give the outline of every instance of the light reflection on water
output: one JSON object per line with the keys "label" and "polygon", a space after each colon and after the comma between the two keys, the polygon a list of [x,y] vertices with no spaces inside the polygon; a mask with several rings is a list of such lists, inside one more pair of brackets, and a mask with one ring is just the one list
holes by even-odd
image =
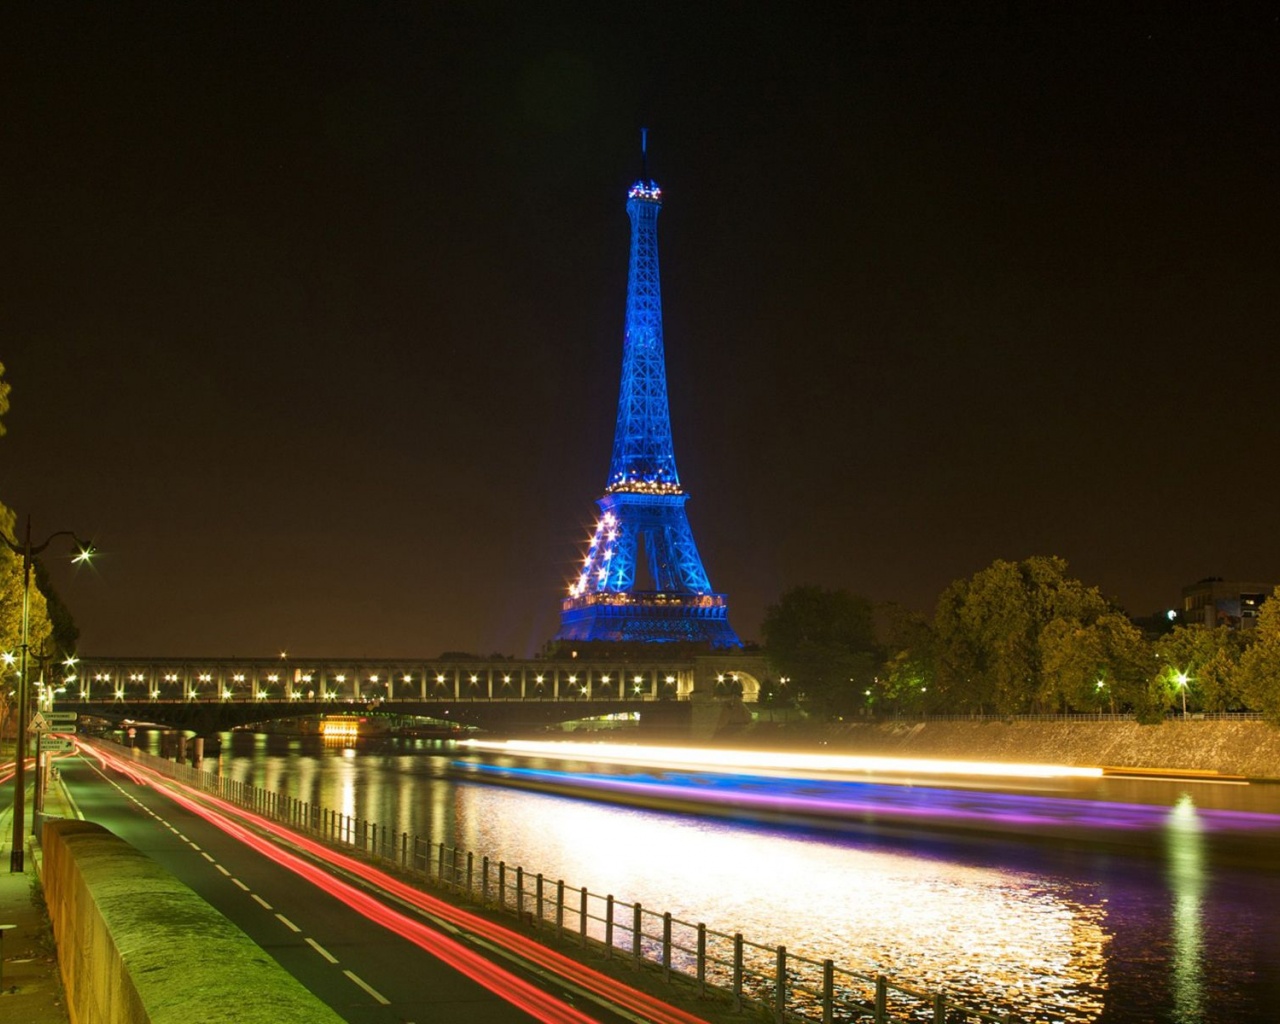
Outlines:
{"label": "light reflection on water", "polygon": [[762,945],[782,944],[817,959],[829,957],[846,966],[1005,1002],[1032,999],[1071,1009],[1064,1020],[1093,1020],[1099,1008],[1106,939],[1101,906],[1086,904],[1072,886],[1005,869],[970,866],[887,849],[864,849],[826,837],[755,829],[719,821],[667,815],[487,786],[458,785],[458,817],[465,844],[515,863],[538,864],[545,875],[647,905],[722,932],[738,931]]}
{"label": "light reflection on water", "polygon": [[1172,898],[1173,954],[1171,989],[1174,1003],[1173,1020],[1189,1024],[1204,1020],[1202,904],[1206,880],[1205,873],[1203,831],[1199,815],[1189,794],[1184,793],[1172,809],[1167,824],[1167,876]]}
{"label": "light reflection on water", "polygon": [[1104,782],[1089,799],[1151,800],[1152,839],[1138,851],[1126,844],[1024,846],[1006,836],[965,845],[942,839],[894,838],[857,831],[839,834],[614,806],[454,779],[447,772],[448,746],[421,742],[418,755],[363,750],[359,755],[290,740],[237,737],[224,748],[223,773],[401,831],[420,834],[581,886],[760,942],[786,944],[790,950],[861,971],[890,973],[906,983],[943,987],[965,1001],[1057,1010],[1035,1018],[1120,1024],[1271,1021],[1280,990],[1280,927],[1272,908],[1280,904],[1280,875],[1275,869],[1280,820],[1270,834],[1242,836],[1244,867],[1216,862],[1208,842],[1223,820],[1217,806],[1229,814],[1274,812],[1280,791],[1226,791],[1221,787],[1154,789],[1153,784]]}

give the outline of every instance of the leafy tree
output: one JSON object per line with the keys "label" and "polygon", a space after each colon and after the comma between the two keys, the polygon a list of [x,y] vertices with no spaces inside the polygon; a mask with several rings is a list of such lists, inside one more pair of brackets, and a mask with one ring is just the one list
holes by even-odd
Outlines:
{"label": "leafy tree", "polygon": [[939,687],[949,704],[960,709],[1011,714],[1053,707],[1058,696],[1043,691],[1042,631],[1056,619],[1089,626],[1110,610],[1099,592],[1066,575],[1067,563],[1061,558],[1036,556],[1017,563],[999,560],[970,578],[954,581],[941,596],[934,622]]}
{"label": "leafy tree", "polygon": [[937,705],[943,698],[936,685],[934,629],[926,617],[893,604],[878,607],[877,625],[887,657],[881,668],[877,686],[872,688],[872,707],[882,700],[887,706],[896,710],[918,710]]}
{"label": "leafy tree", "polygon": [[877,651],[871,602],[844,590],[807,585],[790,588],[775,604],[767,607],[762,627],[763,649],[774,672],[791,679],[791,688],[810,709],[830,715],[846,714],[864,704],[859,698],[873,679]]}
{"label": "leafy tree", "polygon": [[1238,679],[1241,693],[1249,706],[1261,712],[1269,722],[1280,725],[1280,586],[1277,586],[1270,597],[1260,608],[1257,625],[1240,660]]}
{"label": "leafy tree", "polygon": [[[14,554],[8,545],[0,545],[0,652],[17,653],[22,641],[23,569],[22,558]],[[29,652],[42,651],[50,638],[52,631],[45,597],[33,574],[29,595]],[[12,693],[17,671],[16,663],[12,668],[0,665],[0,698],[8,706],[15,698]],[[0,532],[12,542],[15,538],[16,515],[0,502]],[[4,366],[0,363],[0,437],[5,434],[3,419],[9,408],[10,384],[3,378]],[[28,673],[34,673],[35,669],[29,666]]]}
{"label": "leafy tree", "polygon": [[1077,618],[1059,616],[1046,625],[1039,636],[1043,670],[1037,700],[1044,707],[1055,706],[1064,711],[1142,709],[1148,702],[1148,682],[1153,662],[1151,649],[1140,631],[1122,614],[1110,610],[1088,624]]}
{"label": "leafy tree", "polygon": [[1154,648],[1159,666],[1154,690],[1164,709],[1181,702],[1182,677],[1186,678],[1187,698],[1189,706],[1212,711],[1238,710],[1246,706],[1240,688],[1239,665],[1248,634],[1243,631],[1230,629],[1225,626],[1211,627],[1199,623],[1178,626],[1158,639]]}
{"label": "leafy tree", "polygon": [[38,559],[33,562],[33,582],[44,597],[50,632],[50,641],[54,650],[64,655],[74,654],[78,645],[79,630],[69,609],[62,600],[54,587],[45,564]]}

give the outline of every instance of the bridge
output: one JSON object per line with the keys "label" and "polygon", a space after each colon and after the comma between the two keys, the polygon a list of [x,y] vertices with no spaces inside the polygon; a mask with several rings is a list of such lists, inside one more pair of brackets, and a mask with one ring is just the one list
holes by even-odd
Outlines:
{"label": "bridge", "polygon": [[727,705],[756,701],[765,669],[761,656],[740,651],[667,658],[441,659],[364,659],[83,657],[52,694],[52,708],[118,721],[145,721],[208,734],[228,728],[281,719],[359,713],[429,718],[487,729],[508,730],[545,727],[558,722],[623,713],[676,728],[683,719],[694,732],[714,732],[714,720]]}

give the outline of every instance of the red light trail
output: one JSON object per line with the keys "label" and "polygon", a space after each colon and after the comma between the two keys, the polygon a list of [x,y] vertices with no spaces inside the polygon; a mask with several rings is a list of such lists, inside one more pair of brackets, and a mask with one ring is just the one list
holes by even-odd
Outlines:
{"label": "red light trail", "polygon": [[85,744],[102,765],[109,766],[177,802],[221,830],[321,888],[362,915],[405,938],[530,1015],[549,1024],[585,1024],[592,1019],[499,966],[464,945],[391,908],[361,890],[230,819],[229,815],[256,829],[271,834],[335,868],[354,873],[391,896],[514,953],[522,959],[654,1024],[705,1024],[703,1020],[604,975],[529,938],[431,896],[364,863],[341,854],[301,834],[186,785],[143,770],[149,779],[140,774],[139,767]]}

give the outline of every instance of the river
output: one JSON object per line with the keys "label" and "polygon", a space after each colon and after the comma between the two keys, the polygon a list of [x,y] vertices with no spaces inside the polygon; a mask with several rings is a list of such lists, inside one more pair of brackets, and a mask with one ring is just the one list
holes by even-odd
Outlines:
{"label": "river", "polygon": [[[1049,781],[976,788],[918,780],[859,783],[840,792],[855,795],[857,812],[824,817],[765,809],[730,794],[714,814],[678,813],[493,784],[464,771],[464,766],[510,767],[511,758],[460,750],[447,742],[409,739],[351,749],[314,739],[226,733],[221,758],[205,767],[349,815],[471,851],[691,921],[869,973],[883,972],[907,983],[946,988],[964,1000],[1019,1011],[1026,1019],[1117,1024],[1275,1021],[1280,994],[1280,786],[1130,779]],[[617,767],[596,769],[602,775],[626,774]]]}

